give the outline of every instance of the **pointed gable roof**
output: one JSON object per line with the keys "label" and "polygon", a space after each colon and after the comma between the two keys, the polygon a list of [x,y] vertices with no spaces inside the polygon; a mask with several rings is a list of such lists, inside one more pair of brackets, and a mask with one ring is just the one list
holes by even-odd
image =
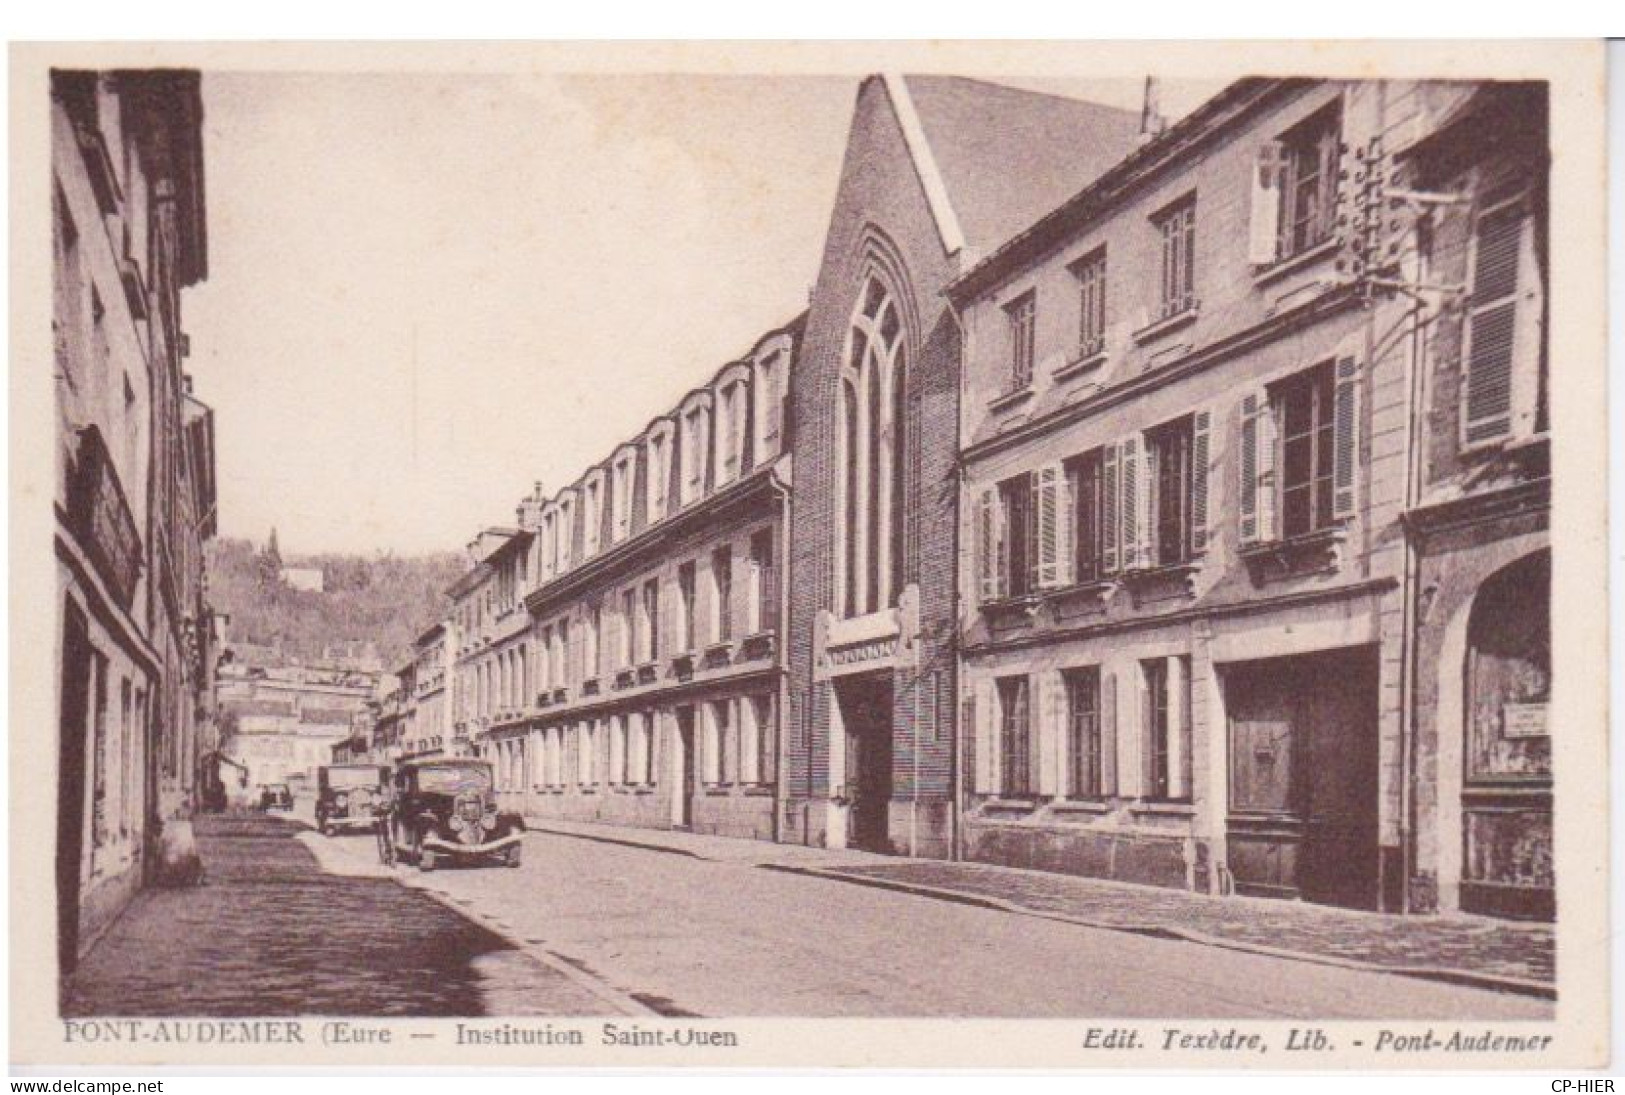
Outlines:
{"label": "pointed gable roof", "polygon": [[[1072,195],[1129,154],[1138,143],[1139,113],[1078,100],[1016,89],[958,76],[909,75],[886,80],[906,134],[916,122],[925,149],[910,146],[929,196],[938,178],[945,202],[952,209],[944,241],[953,251],[952,230],[961,233],[971,261],[983,256]],[[945,227],[942,213],[936,209],[940,229]]]}

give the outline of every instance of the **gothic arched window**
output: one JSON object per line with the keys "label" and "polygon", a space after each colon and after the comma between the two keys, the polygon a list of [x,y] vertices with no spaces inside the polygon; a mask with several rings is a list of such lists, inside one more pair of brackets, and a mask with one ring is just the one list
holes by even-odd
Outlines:
{"label": "gothic arched window", "polygon": [[896,299],[876,274],[868,276],[851,323],[841,388],[842,497],[837,535],[841,538],[841,605],[845,616],[863,615],[893,605],[902,586],[903,477],[905,465],[903,443],[905,349],[904,328]]}

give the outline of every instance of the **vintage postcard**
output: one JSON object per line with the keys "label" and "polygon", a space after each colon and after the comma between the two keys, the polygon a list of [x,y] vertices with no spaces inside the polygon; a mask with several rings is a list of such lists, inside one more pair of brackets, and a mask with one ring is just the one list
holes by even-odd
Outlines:
{"label": "vintage postcard", "polygon": [[11,1045],[13,1066],[424,1066],[1570,1069],[1609,1062],[1603,50],[1598,43],[960,44],[14,45],[12,51]]}

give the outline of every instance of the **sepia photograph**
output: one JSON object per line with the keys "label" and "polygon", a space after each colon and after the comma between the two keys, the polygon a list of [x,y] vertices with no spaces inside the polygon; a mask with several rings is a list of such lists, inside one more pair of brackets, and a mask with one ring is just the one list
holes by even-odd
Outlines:
{"label": "sepia photograph", "polygon": [[944,49],[700,45],[642,56],[612,47],[13,47],[13,218],[14,352],[13,443],[12,1063],[330,1062],[571,1065],[908,1065],[1553,1068],[1608,1060],[1606,654],[1602,400],[1600,47],[1231,51],[958,46]]}

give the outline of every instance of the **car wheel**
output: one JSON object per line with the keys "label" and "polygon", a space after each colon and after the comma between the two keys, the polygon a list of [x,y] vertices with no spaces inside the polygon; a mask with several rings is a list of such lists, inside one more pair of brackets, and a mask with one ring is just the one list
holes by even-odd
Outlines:
{"label": "car wheel", "polygon": [[522,847],[518,844],[514,844],[507,849],[505,855],[505,863],[508,868],[517,868],[521,866],[522,854]]}

